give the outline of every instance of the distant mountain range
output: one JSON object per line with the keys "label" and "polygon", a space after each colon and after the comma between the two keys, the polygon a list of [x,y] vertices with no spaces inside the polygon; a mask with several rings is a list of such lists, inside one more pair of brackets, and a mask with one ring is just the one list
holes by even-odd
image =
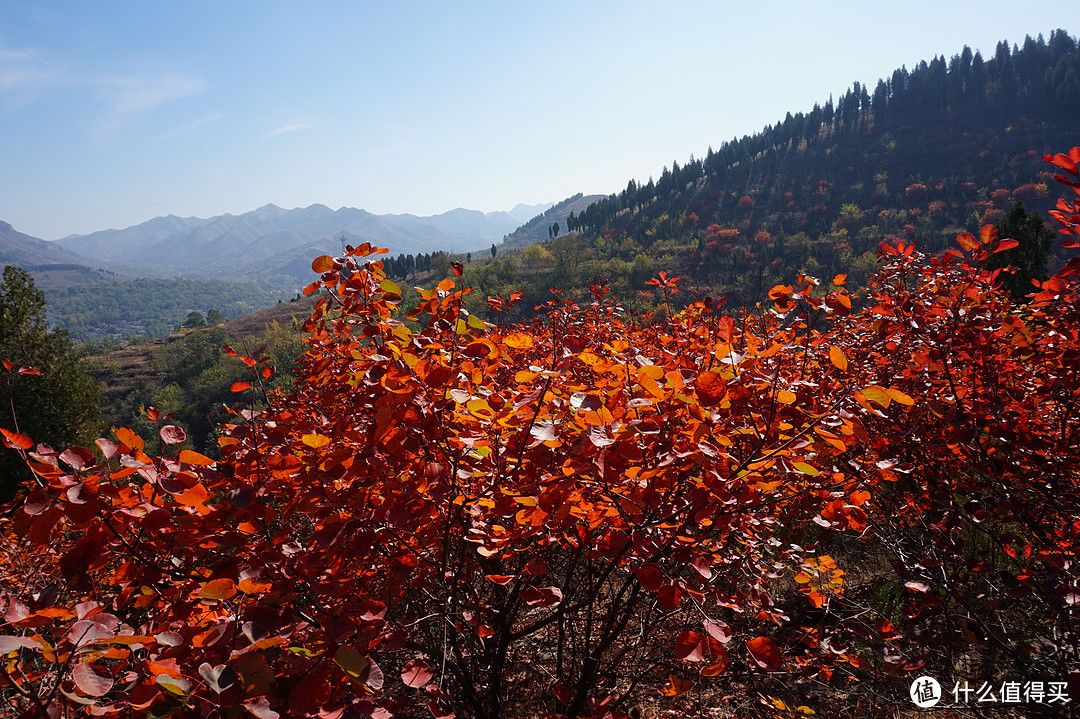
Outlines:
{"label": "distant mountain range", "polygon": [[92,263],[90,259],[65,249],[54,242],[48,242],[17,231],[8,223],[0,221],[0,265],[7,265],[11,264],[26,267],[42,265],[70,264],[87,265]]}
{"label": "distant mountain range", "polygon": [[50,244],[10,230],[10,234],[32,241],[20,244],[14,240],[0,246],[0,252],[7,250],[13,261],[25,262],[24,256],[41,265],[47,256],[56,257],[51,262],[76,262],[130,274],[202,278],[273,277],[308,278],[311,260],[322,254],[340,254],[343,243],[358,245],[364,242],[389,249],[392,253],[418,254],[438,251],[463,252],[485,249],[553,204],[537,205],[519,205],[507,212],[484,213],[460,208],[439,215],[420,217],[413,215],[376,215],[361,209],[345,207],[335,210],[320,204],[288,210],[270,204],[240,215],[227,214],[207,219],[197,218],[159,217],[126,229],[101,231],[86,235],[71,235]]}

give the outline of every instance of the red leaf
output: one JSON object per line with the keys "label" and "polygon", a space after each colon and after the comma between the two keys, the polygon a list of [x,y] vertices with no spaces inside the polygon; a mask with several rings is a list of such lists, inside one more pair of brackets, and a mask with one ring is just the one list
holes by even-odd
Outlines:
{"label": "red leaf", "polygon": [[8,447],[28,450],[32,448],[34,444],[32,439],[22,434],[10,431],[4,428],[0,428],[0,432],[4,436],[5,443]]}
{"label": "red leaf", "polygon": [[706,650],[706,644],[701,634],[693,631],[685,630],[678,637],[675,644],[675,656],[683,661],[699,662],[704,659]]}
{"label": "red leaf", "polygon": [[34,367],[28,366],[23,366],[18,369],[18,373],[32,375],[41,376],[42,372],[38,369]]}
{"label": "red leaf", "polygon": [[77,664],[72,671],[72,679],[80,692],[88,696],[99,697],[103,696],[110,691],[114,683],[112,677],[99,674],[90,663]]}
{"label": "red leaf", "polygon": [[180,444],[186,440],[186,434],[182,428],[172,425],[165,425],[160,428],[159,435],[166,444]]}
{"label": "red leaf", "polygon": [[727,393],[727,383],[717,374],[710,371],[706,371],[699,374],[694,383],[694,387],[697,393],[700,404],[706,407],[711,407],[720,404]]}
{"label": "red leaf", "polygon": [[429,666],[423,660],[415,659],[408,662],[403,669],[401,674],[402,680],[408,687],[419,689],[429,683],[434,676]]}
{"label": "red leaf", "polygon": [[991,254],[1015,248],[1019,245],[1018,241],[1014,239],[1003,239],[996,245]]}
{"label": "red leaf", "polygon": [[235,393],[239,392],[243,392],[251,387],[250,383],[242,381],[238,381],[231,384],[230,391]]}
{"label": "red leaf", "polygon": [[520,593],[521,598],[530,606],[550,606],[560,603],[563,597],[561,590],[555,587],[544,587],[540,588],[530,587]]}
{"label": "red leaf", "polygon": [[782,656],[778,647],[772,640],[766,637],[758,637],[749,640],[746,644],[753,660],[758,666],[767,671],[775,671],[779,669],[783,663]]}
{"label": "red leaf", "polygon": [[972,251],[980,247],[979,243],[973,235],[969,233],[963,233],[957,236],[957,242],[965,251]]}
{"label": "red leaf", "polygon": [[711,562],[707,557],[701,556],[697,556],[692,559],[690,563],[692,567],[704,580],[708,580],[712,578]]}
{"label": "red leaf", "polygon": [[732,633],[730,627],[724,622],[716,620],[706,619],[704,622],[704,627],[708,635],[721,642],[726,643],[730,641],[732,637]]}
{"label": "red leaf", "polygon": [[636,566],[632,570],[642,588],[648,591],[656,591],[661,587],[664,577],[660,569],[654,565],[646,565]]}
{"label": "red leaf", "polygon": [[504,586],[512,581],[515,577],[515,575],[500,575],[490,574],[484,576],[489,580],[499,585]]}
{"label": "red leaf", "polygon": [[917,592],[924,593],[929,591],[930,587],[929,585],[923,582],[913,581],[905,582],[905,587]]}
{"label": "red leaf", "polygon": [[454,719],[456,715],[452,710],[445,710],[441,709],[437,701],[433,700],[430,700],[427,705],[429,711],[435,719]]}
{"label": "red leaf", "polygon": [[94,454],[89,450],[82,447],[70,447],[60,454],[60,459],[77,471],[80,471],[94,464]]}
{"label": "red leaf", "polygon": [[463,266],[460,262],[454,261],[450,263],[454,275],[458,277],[462,276],[463,272]]}

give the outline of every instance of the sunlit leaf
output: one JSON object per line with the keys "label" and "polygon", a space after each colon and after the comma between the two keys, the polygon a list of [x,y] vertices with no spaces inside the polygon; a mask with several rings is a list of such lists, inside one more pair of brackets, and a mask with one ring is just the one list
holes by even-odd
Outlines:
{"label": "sunlit leaf", "polygon": [[830,360],[835,367],[842,371],[846,371],[848,368],[848,359],[842,350],[838,347],[834,345],[831,345],[829,351]]}
{"label": "sunlit leaf", "polygon": [[782,656],[779,649],[773,641],[767,637],[756,637],[746,642],[746,646],[755,664],[766,671],[775,671],[779,669],[783,663]]}
{"label": "sunlit leaf", "polygon": [[323,274],[333,269],[334,263],[334,258],[328,255],[323,255],[316,258],[312,261],[311,267],[314,272],[318,274]]}

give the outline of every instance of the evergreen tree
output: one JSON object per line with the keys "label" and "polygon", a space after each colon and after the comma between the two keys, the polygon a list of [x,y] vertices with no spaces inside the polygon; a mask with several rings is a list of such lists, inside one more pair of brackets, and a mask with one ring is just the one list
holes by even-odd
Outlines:
{"label": "evergreen tree", "polygon": [[[91,443],[98,429],[99,386],[82,371],[75,347],[65,330],[48,330],[46,319],[46,303],[44,293],[37,289],[30,274],[15,266],[6,266],[0,286],[0,358],[7,361],[0,369],[3,374],[4,405],[0,417],[0,427],[28,436],[36,443],[45,443],[60,451],[72,445]],[[17,451],[2,446],[0,450],[0,501],[6,501],[13,497],[20,484],[32,478],[32,474]],[[20,372],[21,367],[39,369],[40,375]]]}
{"label": "evergreen tree", "polygon": [[1050,251],[1056,236],[1037,214],[1028,213],[1021,202],[1017,202],[1010,210],[1006,218],[995,226],[1000,238],[1012,238],[1019,243],[1017,247],[990,255],[986,263],[987,270],[1011,266],[1018,268],[1014,274],[1003,272],[999,275],[1000,282],[1010,293],[1015,301],[1023,301],[1024,297],[1035,290],[1031,283],[1032,279],[1045,280],[1048,276],[1046,267],[1050,257]]}
{"label": "evergreen tree", "polygon": [[206,320],[200,312],[196,311],[191,311],[187,316],[185,321],[182,326],[185,328],[194,328],[206,326]]}

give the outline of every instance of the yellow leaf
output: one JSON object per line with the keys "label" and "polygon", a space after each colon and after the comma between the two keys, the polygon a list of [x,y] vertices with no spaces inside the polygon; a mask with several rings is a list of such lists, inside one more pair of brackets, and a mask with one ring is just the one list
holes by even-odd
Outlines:
{"label": "yellow leaf", "polygon": [[534,345],[532,338],[528,335],[523,333],[513,333],[503,338],[504,344],[508,347],[516,349],[528,349],[533,347]]}
{"label": "yellow leaf", "polygon": [[794,462],[793,467],[804,474],[811,476],[820,476],[820,471],[811,465],[801,462]]}
{"label": "yellow leaf", "polygon": [[842,371],[846,371],[848,367],[848,360],[847,358],[841,349],[834,345],[830,347],[829,354],[831,362],[839,369]]}
{"label": "yellow leaf", "polygon": [[329,444],[331,440],[327,437],[319,434],[304,434],[301,439],[302,443],[312,448],[317,449]]}
{"label": "yellow leaf", "polygon": [[776,397],[777,401],[783,404],[792,404],[796,402],[797,396],[795,393],[788,390],[778,390]]}
{"label": "yellow leaf", "polygon": [[915,404],[914,399],[900,390],[894,388],[890,388],[885,391],[892,399],[901,404],[910,406]]}
{"label": "yellow leaf", "polygon": [[601,357],[592,352],[586,351],[582,351],[578,356],[581,361],[590,367],[599,363],[603,360]]}
{"label": "yellow leaf", "polygon": [[883,407],[887,408],[891,404],[892,398],[884,388],[874,385],[863,388],[862,392],[867,399],[876,403]]}

